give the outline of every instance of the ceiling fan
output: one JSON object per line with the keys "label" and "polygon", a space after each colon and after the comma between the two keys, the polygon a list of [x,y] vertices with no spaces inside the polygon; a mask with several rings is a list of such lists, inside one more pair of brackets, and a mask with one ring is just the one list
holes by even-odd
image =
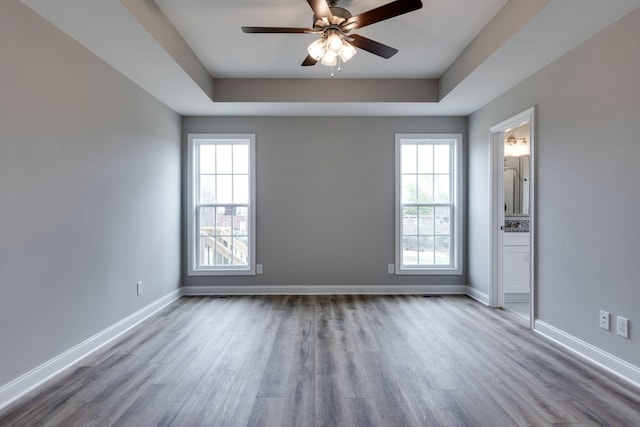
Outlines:
{"label": "ceiling fan", "polygon": [[350,34],[351,31],[419,9],[423,6],[421,0],[397,0],[384,5],[354,16],[348,10],[337,6],[338,0],[307,0],[313,11],[313,28],[295,27],[259,27],[243,26],[242,31],[246,33],[297,34],[314,34],[321,35],[321,38],[311,43],[307,49],[308,54],[301,66],[314,66],[318,61],[327,66],[335,66],[339,60],[346,62],[356,54],[356,47],[387,59],[396,54],[399,50],[356,34]]}

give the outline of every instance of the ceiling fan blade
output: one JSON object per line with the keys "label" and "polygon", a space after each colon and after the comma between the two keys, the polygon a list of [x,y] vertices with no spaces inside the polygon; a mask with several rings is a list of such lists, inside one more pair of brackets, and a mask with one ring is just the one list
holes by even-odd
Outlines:
{"label": "ceiling fan blade", "polygon": [[352,17],[342,25],[343,30],[350,30],[360,28],[397,16],[420,9],[423,5],[420,0],[397,0],[387,4]]}
{"label": "ceiling fan blade", "polygon": [[326,0],[307,0],[313,11],[316,18],[321,18],[326,17],[330,22],[332,17],[332,13],[328,5]]}
{"label": "ceiling fan blade", "polygon": [[354,46],[379,56],[388,59],[394,55],[399,51],[396,49],[391,47],[372,40],[355,34],[351,34],[350,37],[354,40],[349,43]]}
{"label": "ceiling fan blade", "polygon": [[304,66],[311,66],[315,65],[318,61],[310,56],[311,55],[307,55],[307,56],[301,65]]}
{"label": "ceiling fan blade", "polygon": [[315,33],[316,31],[312,29],[308,28],[296,27],[255,27],[243,26],[241,30],[245,33],[304,33],[302,34],[311,33]]}

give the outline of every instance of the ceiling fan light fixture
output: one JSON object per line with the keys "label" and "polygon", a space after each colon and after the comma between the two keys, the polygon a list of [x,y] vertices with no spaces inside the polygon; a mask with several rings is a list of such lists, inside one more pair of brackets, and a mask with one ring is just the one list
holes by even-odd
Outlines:
{"label": "ceiling fan light fixture", "polygon": [[324,55],[321,60],[321,64],[323,65],[332,67],[337,65],[337,61],[338,55],[330,51],[326,51]]}
{"label": "ceiling fan light fixture", "polygon": [[343,45],[340,51],[339,55],[343,62],[347,62],[348,61],[355,56],[356,52],[356,50],[352,45],[347,42],[343,42]]}
{"label": "ceiling fan light fixture", "polygon": [[326,40],[327,50],[329,50],[333,51],[337,55],[340,51],[343,45],[343,42],[341,38],[336,32],[332,32],[327,38]]}
{"label": "ceiling fan light fixture", "polygon": [[326,51],[325,41],[324,37],[315,41],[308,46],[307,51],[310,56],[317,61],[321,59],[324,55]]}

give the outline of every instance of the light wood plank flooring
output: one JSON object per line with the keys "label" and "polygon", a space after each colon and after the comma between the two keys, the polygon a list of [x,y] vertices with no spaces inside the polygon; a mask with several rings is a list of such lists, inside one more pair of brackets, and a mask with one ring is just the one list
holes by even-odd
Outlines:
{"label": "light wood plank flooring", "polygon": [[376,296],[257,296],[220,298],[183,297],[105,349],[89,357],[59,377],[0,412],[0,426],[370,426],[538,426],[559,425],[640,426],[640,394],[631,387],[559,351],[533,335],[520,320],[502,311],[489,309],[464,297]]}

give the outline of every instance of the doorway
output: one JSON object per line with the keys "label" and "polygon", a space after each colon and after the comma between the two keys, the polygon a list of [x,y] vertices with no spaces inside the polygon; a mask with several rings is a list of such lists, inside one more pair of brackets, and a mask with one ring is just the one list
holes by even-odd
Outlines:
{"label": "doorway", "polygon": [[534,318],[535,299],[534,262],[535,223],[534,196],[534,107],[493,126],[490,130],[491,156],[491,233],[490,306],[507,310],[527,321],[532,328]]}

